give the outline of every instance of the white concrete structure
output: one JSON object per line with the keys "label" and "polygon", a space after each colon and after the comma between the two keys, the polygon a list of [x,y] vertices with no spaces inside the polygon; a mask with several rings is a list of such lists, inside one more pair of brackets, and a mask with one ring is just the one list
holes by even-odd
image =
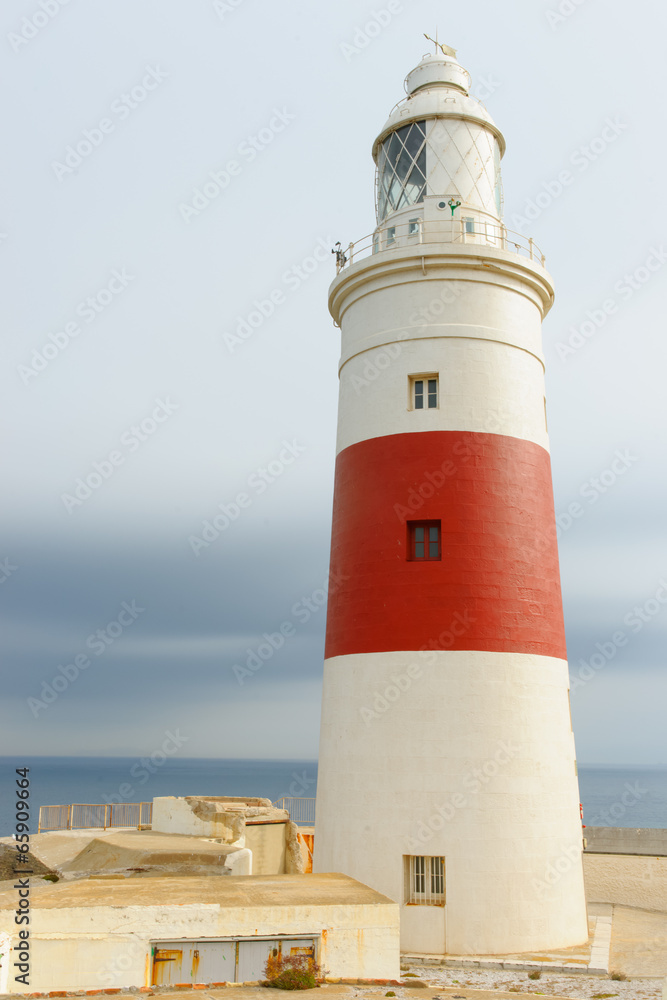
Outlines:
{"label": "white concrete structure", "polygon": [[[148,986],[152,984],[203,983],[256,980],[263,978],[264,962],[273,948],[282,948],[283,954],[294,951],[310,952],[331,977],[396,979],[399,974],[399,910],[393,901],[343,875],[314,876],[287,875],[214,878],[120,878],[108,877],[53,885],[32,893],[29,953],[29,986],[16,982],[11,974],[3,987],[8,993]],[[7,955],[11,969],[19,951],[18,928],[13,920],[18,898],[12,890],[0,894],[0,942],[12,939],[14,950]]]}
{"label": "white concrete structure", "polygon": [[340,396],[331,570],[344,583],[329,597],[315,844],[315,871],[343,871],[401,902],[401,948],[412,953],[498,954],[574,946],[588,938],[581,858],[582,842],[546,422],[541,322],[553,302],[552,281],[532,240],[507,233],[502,223],[500,167],[505,141],[485,109],[468,94],[468,74],[445,52],[424,58],[406,79],[408,97],[393,111],[372,147],[377,166],[377,228],[370,238],[348,248],[330,290],[329,309],[341,329]]}

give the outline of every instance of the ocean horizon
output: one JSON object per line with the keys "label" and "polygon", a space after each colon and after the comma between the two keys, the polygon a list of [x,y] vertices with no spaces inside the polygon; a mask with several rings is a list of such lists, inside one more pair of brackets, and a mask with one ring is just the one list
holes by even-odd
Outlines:
{"label": "ocean horizon", "polygon": [[[0,757],[0,837],[11,836],[14,831],[14,784],[16,768],[29,767],[30,789],[30,833],[37,834],[39,806],[81,803],[137,802],[149,801],[158,796],[212,795],[259,796],[275,801],[283,797],[315,797],[317,783],[317,761],[296,759],[278,760],[254,759],[179,758],[155,755],[151,757]],[[616,826],[630,828],[667,828],[667,765],[579,764],[580,792],[586,826]]]}

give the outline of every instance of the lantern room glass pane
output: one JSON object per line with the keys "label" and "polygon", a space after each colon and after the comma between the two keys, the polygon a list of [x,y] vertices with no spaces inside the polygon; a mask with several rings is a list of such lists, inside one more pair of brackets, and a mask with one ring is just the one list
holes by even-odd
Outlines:
{"label": "lantern room glass pane", "polygon": [[378,159],[377,178],[377,205],[378,221],[382,221],[389,214],[401,208],[423,201],[426,187],[426,121],[419,121],[404,126],[391,133],[382,145]]}

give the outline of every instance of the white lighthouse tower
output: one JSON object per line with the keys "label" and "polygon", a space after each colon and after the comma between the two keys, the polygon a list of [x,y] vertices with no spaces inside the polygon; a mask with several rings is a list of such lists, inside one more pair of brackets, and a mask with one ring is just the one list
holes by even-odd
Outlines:
{"label": "white lighthouse tower", "polygon": [[407,97],[393,110],[375,141],[377,228],[371,236],[339,254],[339,272],[330,289],[329,308],[341,331],[340,392],[331,563],[338,587],[329,599],[315,839],[315,869],[347,873],[400,902],[403,951],[433,954],[502,954],[573,946],[587,940],[577,773],[572,728],[545,406],[541,321],[553,303],[553,283],[532,240],[508,232],[502,224],[500,165],[506,142],[484,107],[469,95],[469,76],[450,49],[440,46],[407,75]]}

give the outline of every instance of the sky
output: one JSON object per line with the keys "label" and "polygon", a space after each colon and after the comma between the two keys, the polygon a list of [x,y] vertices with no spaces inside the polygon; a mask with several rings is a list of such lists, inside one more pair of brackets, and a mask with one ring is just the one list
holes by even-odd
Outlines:
{"label": "sky", "polygon": [[[315,758],[317,754],[333,478],[339,337],[327,309],[327,289],[335,273],[330,247],[370,234],[375,224],[372,142],[403,93],[403,79],[430,48],[424,31],[452,45],[508,143],[503,165],[506,225],[538,241],[557,285],[557,302],[544,324],[548,410],[576,744],[581,762],[667,764],[665,640],[667,625],[664,300],[667,277],[664,99],[666,10],[642,0],[630,9],[616,0],[473,0],[455,5],[431,0],[313,3],[296,0],[116,0],[111,4],[56,0],[5,0],[1,13],[4,157],[0,225],[5,343],[2,394],[5,428],[0,599],[4,639],[2,754],[148,755],[163,745],[166,731],[181,733],[178,754],[192,757]],[[271,653],[249,677],[241,668],[272,635]]]}

